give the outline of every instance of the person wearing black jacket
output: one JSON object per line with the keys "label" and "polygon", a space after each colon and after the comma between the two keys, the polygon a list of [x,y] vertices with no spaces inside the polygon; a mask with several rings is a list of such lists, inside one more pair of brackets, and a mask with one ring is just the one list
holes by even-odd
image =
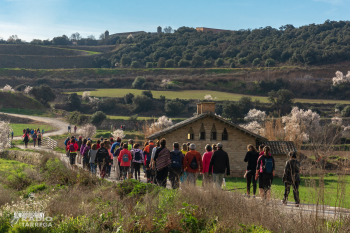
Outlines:
{"label": "person wearing black jacket", "polygon": [[209,172],[208,170],[209,175],[212,171],[213,173],[213,182],[216,184],[217,188],[221,188],[225,172],[226,169],[226,173],[228,177],[230,175],[230,171],[229,158],[227,153],[222,149],[223,145],[219,142],[217,145],[218,150],[214,152],[211,158],[209,166]]}
{"label": "person wearing black jacket", "polygon": [[248,162],[246,172],[245,177],[247,181],[247,194],[249,198],[250,196],[250,191],[251,183],[253,183],[253,197],[255,198],[257,187],[257,182],[255,178],[257,163],[259,156],[259,154],[253,145],[249,144],[247,147],[248,153],[247,151],[246,155],[244,159],[244,162]]}
{"label": "person wearing black jacket", "polygon": [[106,170],[108,163],[109,165],[110,159],[109,153],[108,151],[110,147],[109,146],[109,142],[107,141],[101,143],[101,148],[98,149],[96,153],[96,157],[95,160],[98,165],[100,173],[101,178],[104,179],[104,177],[106,174]]}
{"label": "person wearing black jacket", "polygon": [[271,156],[270,151],[270,147],[266,146],[264,148],[264,155],[260,156],[257,162],[256,175],[256,179],[259,178],[259,183],[261,182],[263,188],[263,192],[259,194],[261,195],[261,198],[265,198],[269,201],[271,194],[271,188],[273,180],[273,178],[275,175],[275,162],[273,157]]}
{"label": "person wearing black jacket", "polygon": [[289,154],[290,160],[286,162],[284,173],[282,180],[285,184],[285,189],[284,198],[281,202],[285,205],[287,204],[288,196],[290,192],[290,188],[292,185],[293,189],[293,193],[296,207],[299,207],[300,201],[299,196],[299,192],[298,190],[300,182],[300,175],[299,177],[300,169],[300,163],[296,160],[297,156],[297,152],[290,152]]}

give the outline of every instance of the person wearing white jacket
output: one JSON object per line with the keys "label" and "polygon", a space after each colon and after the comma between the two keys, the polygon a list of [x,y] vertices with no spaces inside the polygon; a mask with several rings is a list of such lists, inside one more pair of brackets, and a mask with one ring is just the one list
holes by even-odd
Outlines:
{"label": "person wearing white jacket", "polygon": [[135,175],[135,179],[140,181],[140,167],[142,163],[143,165],[144,160],[144,156],[143,151],[139,148],[140,146],[137,142],[131,150],[132,151],[130,151],[132,155],[132,161],[134,169]]}

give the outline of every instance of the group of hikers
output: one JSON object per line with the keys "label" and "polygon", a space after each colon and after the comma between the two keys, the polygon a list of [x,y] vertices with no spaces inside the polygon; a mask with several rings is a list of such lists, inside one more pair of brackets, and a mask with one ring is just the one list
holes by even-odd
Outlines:
{"label": "group of hikers", "polygon": [[34,148],[36,145],[36,141],[38,146],[41,146],[41,143],[42,137],[44,133],[44,129],[43,128],[41,132],[40,129],[41,128],[36,129],[32,129],[26,128],[28,129],[23,129],[23,134],[22,139],[23,137],[23,141],[25,144],[25,149],[26,147],[27,149],[30,138],[34,139],[33,140]]}
{"label": "group of hikers", "polygon": [[[256,193],[257,189],[257,181],[259,181],[259,193],[262,198],[270,199],[271,193],[271,187],[275,173],[275,162],[273,157],[270,152],[270,147],[263,145],[259,145],[259,151],[252,145],[248,145],[247,148],[248,151],[244,159],[244,162],[248,162],[246,172],[244,176],[247,181],[247,191],[246,196],[250,198],[250,189],[252,183],[253,189],[253,197],[255,198]],[[298,207],[300,203],[299,194],[300,174],[300,164],[297,160],[297,153],[294,151],[288,153],[289,159],[286,163],[282,180],[285,185],[285,190],[284,197],[281,204],[287,205],[288,196],[290,192],[290,189],[292,186],[295,202],[296,207]]]}
{"label": "group of hikers", "polygon": [[[65,141],[67,155],[73,168],[76,163],[83,164],[83,168],[89,170],[97,176],[97,166],[101,178],[110,177],[113,170],[116,180],[124,180],[134,178],[141,181],[140,170],[143,168],[147,182],[156,184],[165,188],[168,178],[173,189],[179,188],[181,183],[196,185],[198,175],[203,174],[202,186],[207,187],[212,184],[221,190],[225,174],[230,176],[230,166],[228,154],[224,151],[222,143],[204,146],[206,152],[202,155],[197,151],[195,143],[184,143],[180,146],[177,142],[173,143],[171,152],[166,146],[166,139],[162,139],[155,142],[152,140],[147,141],[142,148],[139,143],[134,143],[131,138],[128,142],[124,142],[118,137],[114,142],[113,138],[108,139],[101,138],[94,143],[90,138],[84,139],[81,136],[77,139],[73,136]],[[259,192],[261,197],[268,200],[271,195],[271,187],[275,173],[275,162],[270,152],[270,147],[263,145],[259,145],[259,153],[252,144],[247,146],[248,151],[243,161],[248,162],[245,176],[247,183],[247,192],[246,196],[250,198],[250,192],[251,184],[253,187],[253,197],[255,198],[257,187],[257,181],[259,181]],[[289,153],[290,159],[286,164],[283,180],[285,184],[285,193],[282,203],[286,205],[291,186],[293,189],[294,197],[297,207],[300,202],[298,189],[300,181],[299,172],[300,163],[296,159],[296,152]]]}

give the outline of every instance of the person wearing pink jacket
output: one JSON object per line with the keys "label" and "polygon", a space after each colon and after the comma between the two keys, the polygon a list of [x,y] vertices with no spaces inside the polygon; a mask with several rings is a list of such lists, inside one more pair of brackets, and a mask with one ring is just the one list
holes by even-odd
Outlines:
{"label": "person wearing pink jacket", "polygon": [[202,159],[203,167],[202,171],[203,175],[203,178],[202,187],[206,187],[211,181],[211,177],[209,175],[209,166],[212,155],[212,149],[211,145],[207,144],[205,148],[206,150],[206,151],[203,155]]}

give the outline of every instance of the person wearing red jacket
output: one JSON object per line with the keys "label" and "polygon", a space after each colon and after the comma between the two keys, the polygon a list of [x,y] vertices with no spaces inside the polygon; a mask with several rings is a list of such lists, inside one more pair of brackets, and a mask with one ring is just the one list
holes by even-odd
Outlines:
{"label": "person wearing red jacket", "polygon": [[202,169],[203,178],[202,187],[204,187],[208,185],[211,181],[211,177],[209,175],[209,168],[210,162],[212,155],[213,154],[211,145],[207,144],[205,148],[206,150],[206,151],[203,155],[202,161],[203,165],[203,171]]}
{"label": "person wearing red jacket", "polygon": [[131,164],[132,156],[129,150],[128,149],[128,145],[126,142],[123,146],[123,150],[120,151],[118,158],[121,162],[120,164],[121,168],[121,172],[125,180],[128,174],[129,169]]}
{"label": "person wearing red jacket", "polygon": [[201,154],[197,151],[194,149],[196,149],[196,145],[192,143],[190,146],[189,145],[190,151],[186,153],[183,163],[184,171],[188,172],[187,173],[187,181],[191,184],[196,185],[196,181],[198,176],[198,173],[201,173],[202,171],[203,166]]}
{"label": "person wearing red jacket", "polygon": [[67,150],[68,150],[70,154],[69,155],[70,164],[71,166],[75,164],[75,160],[76,158],[77,152],[79,148],[78,144],[77,144],[75,139],[73,138],[72,138],[69,145],[67,145]]}

